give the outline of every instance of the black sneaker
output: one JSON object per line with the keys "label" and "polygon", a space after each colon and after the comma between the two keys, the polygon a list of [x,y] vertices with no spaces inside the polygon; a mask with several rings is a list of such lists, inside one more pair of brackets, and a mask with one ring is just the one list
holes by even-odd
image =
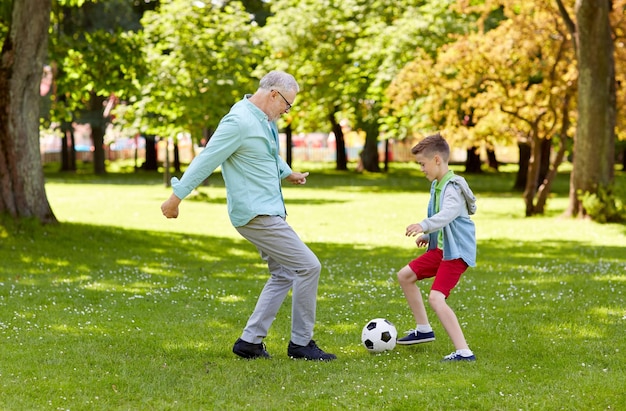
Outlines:
{"label": "black sneaker", "polygon": [[315,341],[311,340],[306,346],[297,345],[290,341],[288,348],[288,356],[294,359],[319,360],[326,361],[337,359],[336,355],[330,353],[326,353],[316,345]]}
{"label": "black sneaker", "polygon": [[416,330],[409,330],[406,336],[401,338],[397,339],[397,344],[402,345],[410,345],[428,342],[435,341],[435,336],[433,331],[424,333],[419,332]]}
{"label": "black sneaker", "polygon": [[257,344],[249,343],[239,338],[235,343],[232,352],[239,356],[247,359],[266,358],[272,358],[269,354],[265,349],[265,345],[262,343]]}

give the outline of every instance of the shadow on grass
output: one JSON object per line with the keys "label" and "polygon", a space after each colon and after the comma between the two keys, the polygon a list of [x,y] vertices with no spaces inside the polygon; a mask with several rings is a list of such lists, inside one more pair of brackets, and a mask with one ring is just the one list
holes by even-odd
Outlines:
{"label": "shadow on grass", "polygon": [[[398,163],[391,163],[388,173],[357,173],[353,171],[336,171],[331,163],[325,168],[318,168],[312,171],[305,186],[299,189],[346,189],[376,193],[411,192],[428,192],[430,185],[417,165]],[[104,175],[94,175],[89,168],[75,173],[59,172],[49,167],[46,171],[46,180],[50,182],[68,184],[108,184],[131,185],[154,185],[163,184],[163,177],[161,173],[140,170],[134,173],[128,173],[110,172]],[[463,167],[453,166],[454,171],[466,178],[475,193],[483,195],[518,196],[522,195],[512,189],[516,178],[516,172],[488,172],[477,174],[467,174],[463,172]],[[553,184],[552,192],[557,195],[568,195],[569,173],[559,173],[556,180]],[[208,178],[204,185],[223,187],[224,183],[221,174],[218,170]],[[181,172],[175,175],[180,177]]]}
{"label": "shadow on grass", "polygon": [[[211,204],[227,204],[227,200],[224,192],[224,195],[211,196],[200,189],[185,199],[189,201]],[[339,200],[312,198],[301,199],[291,198],[287,201],[291,205],[314,205],[337,204],[345,203],[348,201]]]}
{"label": "shadow on grass", "polygon": [[[206,312],[212,306],[212,319],[200,319],[221,328],[240,327],[256,302],[256,298],[267,278],[267,269],[254,247],[243,239],[172,233],[149,232],[108,227],[66,223],[60,226],[23,228],[18,236],[6,235],[0,244],[0,282],[4,285],[0,292],[0,305],[27,310],[56,299],[55,309],[63,309],[76,304],[120,300],[126,305],[169,303],[168,315],[182,320],[187,311],[175,314],[176,309],[170,302],[175,299],[180,307],[200,305],[199,312]],[[626,284],[626,258],[623,247],[598,247],[575,241],[549,242],[522,242],[499,240],[485,240],[478,244],[478,267],[470,269],[459,286],[459,295],[472,301],[490,298],[515,284],[523,284],[537,292],[544,290],[557,294],[565,287],[578,282],[596,288],[612,281],[624,291]],[[321,320],[350,334],[367,317],[407,313],[405,301],[395,281],[395,273],[423,251],[373,246],[365,244],[311,243],[310,247],[319,257],[324,268],[320,285],[320,299],[329,303],[332,309],[330,314],[321,313]],[[338,314],[347,324],[335,321]],[[601,304],[611,300],[611,296],[607,296]],[[388,297],[381,306],[381,296]]]}

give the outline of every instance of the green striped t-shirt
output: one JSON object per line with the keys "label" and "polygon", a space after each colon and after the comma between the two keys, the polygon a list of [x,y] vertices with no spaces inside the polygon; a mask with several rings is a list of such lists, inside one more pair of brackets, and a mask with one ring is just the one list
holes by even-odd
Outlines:
{"label": "green striped t-shirt", "polygon": [[[437,181],[435,188],[435,213],[438,213],[440,211],[441,197],[441,190],[450,179],[454,176],[454,171],[450,170],[442,177],[441,181]],[[443,230],[440,230],[438,236],[438,248],[443,250]]]}

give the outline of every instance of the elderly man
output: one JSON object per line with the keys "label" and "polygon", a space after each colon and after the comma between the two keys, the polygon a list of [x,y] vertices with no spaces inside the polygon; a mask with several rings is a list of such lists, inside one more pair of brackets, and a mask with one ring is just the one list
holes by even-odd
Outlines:
{"label": "elderly man", "polygon": [[321,265],[317,257],[302,241],[286,221],[286,212],[280,181],[284,179],[294,184],[305,184],[308,173],[293,172],[279,155],[278,131],[275,121],[290,110],[300,88],[292,75],[279,71],[272,71],[261,79],[258,90],[235,104],[222,120],[203,151],[193,160],[181,179],[172,178],[173,193],[161,206],[164,217],[177,218],[180,202],[221,164],[226,187],[229,218],[233,225],[242,236],[256,246],[269,268],[270,276],[259,297],[255,308],[240,337],[233,346],[233,353],[246,359],[271,358],[262,342],[288,292],[292,289],[292,321],[291,338],[287,350],[289,357],[313,360],[332,360],[337,357],[320,349],[312,338],[316,312],[317,291]]}

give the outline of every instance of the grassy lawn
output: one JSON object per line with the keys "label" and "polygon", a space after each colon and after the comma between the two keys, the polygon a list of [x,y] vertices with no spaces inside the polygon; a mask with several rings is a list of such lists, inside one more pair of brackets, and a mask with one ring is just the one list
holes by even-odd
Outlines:
{"label": "grassy lawn", "polygon": [[[290,223],[317,254],[324,267],[320,284],[316,341],[339,358],[329,363],[294,361],[286,356],[290,325],[290,300],[285,302],[265,342],[272,360],[245,361],[231,353],[268,274],[255,249],[239,236],[228,220],[222,177],[214,174],[195,196],[183,202],[179,219],[165,220],[158,207],[169,194],[159,173],[112,173],[103,177],[47,173],[47,196],[61,225],[43,228],[29,223],[0,225],[0,410],[309,410],[344,409],[509,410],[626,410],[626,226],[558,218],[567,205],[568,175],[559,175],[546,217],[525,218],[521,194],[508,192],[514,181],[513,173],[466,176],[477,196],[478,266],[466,273],[448,301],[455,310],[478,360],[474,363],[440,363],[440,359],[454,349],[432,311],[428,310],[438,340],[372,356],[360,343],[361,329],[370,318],[385,317],[395,324],[400,334],[415,326],[394,274],[420,251],[404,234],[405,227],[424,218],[429,184],[414,165],[393,165],[388,175],[341,173],[313,164],[296,164],[296,169],[313,171],[306,186],[284,188]],[[618,172],[618,190],[626,194],[626,174]]]}

